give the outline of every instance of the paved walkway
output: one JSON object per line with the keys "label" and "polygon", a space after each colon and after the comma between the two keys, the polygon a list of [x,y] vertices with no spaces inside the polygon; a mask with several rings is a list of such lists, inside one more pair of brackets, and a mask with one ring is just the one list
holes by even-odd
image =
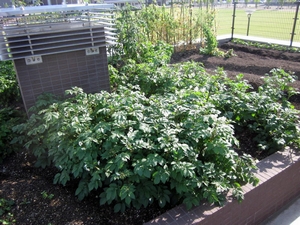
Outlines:
{"label": "paved walkway", "polygon": [[[234,33],[234,39],[239,39],[246,40],[254,42],[269,43],[281,45],[286,46],[290,46],[290,41],[279,40],[275,39],[266,38],[251,36],[239,35],[235,35]],[[223,40],[230,39],[231,37],[231,35],[227,34],[229,35],[221,35],[216,38],[219,40]],[[292,45],[292,47],[300,47],[300,43],[298,42],[293,42]]]}
{"label": "paved walkway", "polygon": [[298,199],[286,208],[279,212],[279,214],[275,215],[268,221],[261,225],[300,225],[300,198],[298,198]]}

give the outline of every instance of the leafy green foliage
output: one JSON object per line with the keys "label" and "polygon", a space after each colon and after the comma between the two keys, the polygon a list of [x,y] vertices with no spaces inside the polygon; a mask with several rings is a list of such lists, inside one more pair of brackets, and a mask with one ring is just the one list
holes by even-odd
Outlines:
{"label": "leafy green foliage", "polygon": [[14,146],[10,144],[11,140],[15,137],[15,135],[12,130],[12,127],[23,121],[24,115],[18,110],[12,109],[12,105],[20,100],[20,95],[17,82],[15,73],[12,62],[8,61],[0,61],[0,164],[4,158],[20,147],[18,144]]}
{"label": "leafy green foliage", "polygon": [[216,35],[213,31],[214,26],[213,25],[214,19],[215,14],[213,13],[207,15],[204,21],[206,21],[202,24],[202,28],[205,39],[205,43],[204,47],[200,48],[200,53],[203,54],[217,56],[225,57],[227,58],[233,56],[235,56],[234,55],[231,49],[227,52],[226,53],[218,49],[218,42],[216,36]]}
{"label": "leafy green foliage", "polygon": [[0,200],[0,216],[1,216],[5,213],[11,210],[11,206],[15,205],[14,204],[14,201],[13,200],[9,200],[2,198]]}
{"label": "leafy green foliage", "polygon": [[[159,6],[152,4],[137,10],[128,5],[123,7],[120,11],[116,12],[116,23],[118,44],[110,46],[108,51],[110,52],[109,61],[112,64],[118,66],[128,59],[132,59],[138,63],[142,63],[146,59],[150,59],[147,52],[145,52],[145,45],[149,45],[150,42],[155,45],[165,43],[172,45],[174,49],[181,49],[191,45],[197,40],[206,40],[202,47],[205,49],[206,54],[223,55],[221,51],[217,49],[217,42],[215,34],[215,19],[216,11],[208,6],[205,10],[200,7],[196,9],[192,7],[192,2],[187,3],[181,2],[178,4],[171,4],[171,7]],[[158,51],[153,55],[151,50],[150,55],[156,58],[160,56],[161,51]]]}
{"label": "leafy green foliage", "polygon": [[118,42],[119,44],[109,47],[110,57],[110,63],[115,64],[122,60],[131,59],[136,60],[141,57],[139,57],[139,44],[146,41],[145,37],[141,31],[139,25],[140,19],[130,10],[132,10],[131,6],[127,5],[123,9],[119,11],[119,13],[116,17],[116,25],[118,36]]}
{"label": "leafy green foliage", "polygon": [[24,6],[26,5],[26,2],[23,0],[12,0],[12,4],[17,7]]}
{"label": "leafy green foliage", "polygon": [[210,55],[216,55],[218,50],[217,45],[218,47],[218,43],[216,37],[213,33],[210,26],[205,24],[203,27],[203,32],[206,40],[206,44],[205,48],[200,49],[200,53],[202,53]]}
{"label": "leafy green foliage", "polygon": [[14,218],[12,213],[10,213],[11,207],[15,204],[13,200],[9,199],[0,198],[0,220],[1,224],[5,225],[6,224],[12,224],[16,222]]}
{"label": "leafy green foliage", "polygon": [[[229,190],[241,201],[243,197],[242,185],[246,183],[257,184],[258,180],[254,176],[255,162],[248,154],[239,155],[233,150],[239,148],[239,143],[235,135],[242,129],[248,129],[254,136],[259,148],[273,151],[292,144],[299,145],[298,111],[294,109],[288,100],[296,91],[287,85],[295,78],[281,70],[272,70],[270,76],[265,78],[265,84],[255,93],[240,74],[235,81],[228,79],[221,69],[215,74],[207,74],[203,67],[195,63],[188,63],[177,65],[167,66],[174,47],[168,44],[189,43],[199,35],[206,38],[205,53],[227,57],[234,55],[232,50],[227,53],[218,51],[216,38],[213,31],[214,13],[200,14],[196,19],[183,3],[178,16],[171,6],[169,13],[165,7],[152,6],[134,12],[127,8],[119,12],[117,16],[118,44],[112,47],[110,61],[115,67],[110,66],[111,82],[115,91],[111,93],[103,92],[95,94],[87,94],[77,87],[66,91],[67,99],[63,100],[51,95],[44,95],[39,98],[28,121],[13,128],[17,136],[11,135],[10,128],[16,121],[10,121],[12,111],[8,109],[1,110],[1,140],[11,140],[14,136],[12,143],[24,144],[26,148],[31,149],[37,158],[37,167],[55,166],[59,171],[54,178],[54,183],[65,185],[71,180],[77,180],[78,184],[75,194],[80,201],[92,192],[97,192],[100,198],[100,205],[113,204],[115,212],[123,211],[128,207],[142,208],[156,202],[162,207],[169,203],[183,202],[189,208],[200,203],[203,198],[212,203],[221,204]],[[1,63],[1,74],[0,105],[6,105],[18,95],[17,87],[11,63]],[[50,199],[54,196],[43,191],[41,195],[46,199]],[[8,142],[1,141],[0,145],[1,149],[7,149]],[[158,41],[163,38],[169,43]],[[7,156],[8,150],[1,155]]]}
{"label": "leafy green foliage", "polygon": [[[145,25],[146,21],[138,15],[137,16],[138,12],[133,13],[130,6],[126,6],[119,13],[116,20],[116,26],[118,30],[118,44],[114,45],[109,48],[110,54],[111,55],[109,58],[111,64],[117,65],[120,61],[123,62],[129,60],[133,60],[138,63],[153,63],[155,67],[163,64],[168,63],[173,52],[173,48],[172,46],[161,41],[158,41],[154,44],[148,40],[151,40],[145,34],[142,27]],[[143,9],[143,11],[147,11],[148,9]]]}
{"label": "leafy green foliage", "polygon": [[0,163],[9,155],[14,151],[22,147],[19,145],[11,145],[11,143],[10,143],[16,135],[13,131],[12,128],[18,124],[24,121],[24,115],[18,111],[11,108],[2,108],[4,109],[0,109]]}
{"label": "leafy green foliage", "polygon": [[13,62],[7,61],[0,61],[0,107],[6,107],[13,102],[19,101],[20,99],[20,95],[17,82],[16,77],[12,63]]}
{"label": "leafy green foliage", "polygon": [[[237,145],[232,124],[207,100],[216,84],[216,78],[212,78],[204,73],[200,77],[198,72],[204,69],[192,63],[177,67],[177,79],[158,94],[154,93],[147,98],[140,90],[132,90],[128,87],[119,87],[118,92],[109,94],[105,92],[87,95],[77,88],[67,91],[68,95],[75,96],[64,101],[56,101],[37,114],[33,114],[28,122],[15,128],[15,130],[22,133],[28,138],[25,146],[30,147],[38,158],[38,164],[44,166],[52,163],[61,171],[55,177],[54,182],[65,185],[70,179],[80,179],[76,193],[79,199],[83,199],[89,192],[96,190],[100,192],[100,204],[115,204],[115,211],[123,210],[127,207],[134,206],[135,208],[146,207],[156,200],[162,208],[174,195],[179,200],[185,202],[188,207],[198,204],[201,199],[207,199],[211,202],[222,202],[224,193],[233,187],[236,191],[239,183],[256,182],[251,171],[254,167],[254,161],[248,156],[241,158],[233,150],[233,146]],[[183,82],[190,87],[176,92],[173,87],[183,86]],[[198,80],[191,81],[193,77]]]}
{"label": "leafy green foliage", "polygon": [[49,199],[50,200],[55,196],[53,194],[49,194],[45,191],[41,192],[41,194],[44,199]]}
{"label": "leafy green foliage", "polygon": [[294,144],[299,146],[299,132],[298,121],[299,111],[294,109],[294,106],[287,100],[292,96],[297,93],[295,89],[287,85],[296,80],[294,76],[280,69],[274,69],[264,78],[264,84],[258,88],[257,92],[251,91],[251,86],[246,81],[242,80],[243,75],[238,75],[236,83],[229,79],[227,79],[225,88],[223,93],[214,97],[214,103],[218,109],[222,111],[226,117],[231,119],[234,121],[235,129],[238,133],[241,130],[248,130],[250,134],[254,135],[253,141],[257,143],[260,150],[267,150],[271,153],[283,149],[285,146]]}
{"label": "leafy green foliage", "polygon": [[288,98],[296,92],[286,84],[294,80],[282,70],[274,70],[263,86],[256,92],[239,75],[235,81],[227,78],[225,72],[220,68],[215,75],[207,74],[202,66],[192,62],[169,66],[164,61],[160,63],[148,55],[153,54],[153,47],[146,43],[139,45],[146,50],[141,51],[144,59],[140,61],[130,60],[118,70],[110,66],[110,71],[116,91],[112,93],[102,92],[94,94],[87,94],[77,87],[66,91],[67,99],[62,100],[50,95],[41,96],[32,111],[32,115],[27,122],[14,127],[14,131],[19,134],[13,142],[21,142],[37,156],[37,165],[43,167],[52,165],[60,170],[54,177],[54,183],[65,185],[71,180],[79,181],[75,194],[81,200],[92,192],[98,192],[101,205],[113,203],[115,212],[123,211],[128,207],[142,208],[156,202],[162,207],[171,202],[184,202],[188,208],[199,204],[202,199],[214,203],[221,204],[229,190],[241,201],[243,197],[241,186],[246,183],[257,184],[258,180],[254,177],[255,161],[248,154],[239,155],[233,150],[239,148],[239,143],[234,134],[242,128],[246,128],[255,133],[261,149],[273,148],[276,144],[281,147],[291,144],[299,144],[299,130],[296,119],[299,112],[288,102]]}
{"label": "leafy green foliage", "polygon": [[146,57],[144,63],[137,63],[132,60],[119,71],[110,68],[118,88],[115,93],[84,94],[79,87],[66,92],[72,98],[62,101],[51,96],[40,98],[35,109],[38,114],[33,114],[27,123],[17,126],[15,130],[23,134],[15,140],[25,141],[25,147],[30,147],[38,158],[38,165],[46,166],[52,163],[61,171],[54,177],[54,182],[65,185],[70,179],[79,179],[76,195],[82,199],[94,190],[99,191],[100,204],[114,204],[115,211],[124,211],[126,207],[146,207],[156,200],[162,208],[174,198],[184,202],[189,208],[198,204],[201,199],[206,199],[210,202],[221,203],[226,192],[231,189],[238,198],[242,199],[241,185],[248,182],[256,185],[257,181],[253,175],[254,162],[249,155],[239,156],[233,149],[238,147],[238,141],[234,136],[235,131],[246,127],[257,134],[255,139],[262,149],[280,147],[299,142],[299,132],[297,126],[297,113],[287,99],[296,92],[287,85],[294,80],[290,75],[281,70],[272,70],[272,76],[265,79],[265,84],[257,92],[249,91],[251,86],[242,80],[242,75],[238,76],[236,81],[230,80],[221,69],[214,75],[207,74],[204,68],[193,62],[169,67],[164,63],[159,65]]}

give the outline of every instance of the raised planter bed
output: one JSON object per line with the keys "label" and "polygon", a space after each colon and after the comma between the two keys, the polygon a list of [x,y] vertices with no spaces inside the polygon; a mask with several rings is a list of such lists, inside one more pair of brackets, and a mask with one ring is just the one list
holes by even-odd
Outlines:
{"label": "raised planter bed", "polygon": [[288,150],[276,153],[264,159],[257,163],[258,170],[255,172],[260,181],[256,188],[248,184],[242,187],[245,194],[243,202],[239,203],[228,195],[228,200],[224,206],[220,207],[204,203],[199,206],[187,211],[184,205],[180,205],[152,220],[144,224],[146,225],[157,224],[180,225],[194,224],[205,225],[215,224],[222,225],[260,224],[290,202],[300,194],[300,154]]}

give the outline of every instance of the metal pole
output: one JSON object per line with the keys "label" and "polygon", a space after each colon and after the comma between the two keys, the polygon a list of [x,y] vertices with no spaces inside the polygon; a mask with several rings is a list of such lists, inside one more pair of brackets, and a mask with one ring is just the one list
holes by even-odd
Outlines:
{"label": "metal pole", "polygon": [[233,12],[232,18],[233,16],[232,21],[232,28],[231,26],[232,30],[231,35],[231,41],[233,39],[234,31],[235,28],[234,28],[236,13],[236,8],[237,2],[234,0],[233,5],[234,3]]}
{"label": "metal pole", "polygon": [[248,16],[248,20],[247,31],[247,37],[249,35],[249,31],[250,23],[251,14],[250,13],[246,16]]}
{"label": "metal pole", "polygon": [[295,17],[294,20],[293,29],[291,34],[290,47],[292,47],[293,40],[294,38],[296,25],[298,18],[298,14],[300,2],[298,0],[296,3],[295,1],[296,7]]}

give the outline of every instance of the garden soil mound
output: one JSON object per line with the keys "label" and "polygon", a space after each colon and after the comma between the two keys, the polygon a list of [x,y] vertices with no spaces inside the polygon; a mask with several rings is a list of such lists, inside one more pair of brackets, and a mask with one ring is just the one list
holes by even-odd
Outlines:
{"label": "garden soil mound", "polygon": [[[106,206],[99,207],[99,199],[96,194],[89,197],[81,202],[77,201],[74,195],[76,187],[75,183],[71,183],[64,187],[60,185],[53,185],[53,178],[56,172],[53,168],[42,169],[34,167],[34,159],[28,152],[24,151],[7,158],[0,168],[0,198],[11,199],[15,201],[10,211],[17,222],[11,224],[30,225],[39,225],[43,224],[60,225],[102,225],[116,224],[123,225],[128,224],[132,225],[141,224],[159,215],[165,211],[154,205],[151,208],[138,210],[128,210],[124,213],[115,214],[112,207]],[[191,61],[202,63],[207,70],[212,73],[220,66],[224,69],[229,77],[234,77],[242,72],[246,79],[255,87],[259,86],[262,82],[261,78],[273,68],[281,68],[285,70],[294,72],[296,76],[300,77],[300,53],[293,53],[271,50],[260,49],[253,47],[239,45],[230,43],[226,43],[219,48],[225,51],[233,49],[236,56],[229,58],[223,58],[206,56],[198,54],[199,50],[188,50],[174,53],[172,59],[172,63]],[[293,97],[293,102],[299,110],[299,96]],[[299,88],[300,83],[297,81],[292,85]]]}

